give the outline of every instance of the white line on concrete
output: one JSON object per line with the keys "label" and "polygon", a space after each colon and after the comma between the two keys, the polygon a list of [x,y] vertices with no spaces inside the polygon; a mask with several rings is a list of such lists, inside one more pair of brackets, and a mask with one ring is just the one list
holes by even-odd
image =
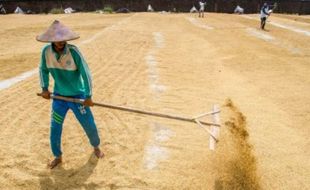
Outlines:
{"label": "white line on concrete", "polygon": [[38,69],[33,69],[33,70],[23,73],[13,78],[8,79],[0,81],[0,90],[2,90],[8,88],[14,84],[15,84],[26,79],[30,77],[36,73],[38,73]]}
{"label": "white line on concrete", "polygon": [[167,88],[166,87],[165,85],[155,84],[151,84],[150,88],[155,92],[161,93],[165,92]]}
{"label": "white line on concrete", "polygon": [[156,43],[156,47],[159,48],[163,48],[164,46],[164,39],[163,35],[159,32],[154,32],[153,35]]}
{"label": "white line on concrete", "polygon": [[203,28],[209,30],[211,30],[215,28],[210,26],[209,26],[205,24],[200,23],[198,20],[192,17],[187,17],[186,19],[192,23],[194,25],[198,27]]}
{"label": "white line on concrete", "polygon": [[274,37],[270,35],[266,34],[263,32],[257,30],[253,28],[248,28],[246,29],[249,34],[258,38],[262,39],[266,41],[270,41],[274,40]]}
{"label": "white line on concrete", "polygon": [[165,160],[169,157],[167,156],[168,152],[167,149],[153,144],[154,145],[149,145],[147,146],[145,152],[146,150],[146,159],[145,157],[146,164],[146,168],[150,170],[156,168],[158,164],[158,162],[162,160]]}
{"label": "white line on concrete", "polygon": [[152,54],[151,51],[145,58],[148,65],[149,66],[155,67],[157,64],[157,62],[155,58]]}
{"label": "white line on concrete", "polygon": [[154,169],[158,166],[158,162],[168,159],[169,155],[168,149],[164,147],[160,146],[160,143],[168,141],[171,137],[175,135],[174,132],[165,127],[158,123],[153,123],[152,127],[154,134],[153,132],[153,136],[150,140],[149,143],[150,144],[145,147],[145,153],[146,151],[145,158],[145,167],[150,170]]}
{"label": "white line on concrete", "polygon": [[301,55],[303,53],[298,48],[291,46],[293,45],[288,44],[284,44],[279,41],[272,36],[267,34],[265,34],[265,32],[260,31],[254,28],[246,28],[247,32],[252,36],[256,37],[260,39],[262,39],[268,42],[272,42],[271,43],[287,50],[293,54],[297,55]]}
{"label": "white line on concrete", "polygon": [[290,26],[288,26],[274,22],[270,22],[270,24],[281,28],[293,31],[297,33],[299,33],[303,34],[307,36],[310,36],[310,31],[308,31],[301,29]]}
{"label": "white line on concrete", "polygon": [[153,129],[155,133],[154,134],[154,140],[157,142],[167,142],[171,137],[175,135],[173,131],[167,128],[162,125],[161,125],[158,123],[154,123]]}
{"label": "white line on concrete", "polygon": [[127,18],[122,20],[117,23],[105,28],[99,32],[98,32],[90,38],[81,42],[80,44],[83,45],[87,44],[93,41],[106,32],[112,29],[113,29],[118,26],[123,24],[128,21],[131,17],[129,17]]}
{"label": "white line on concrete", "polygon": [[155,48],[151,49],[145,57],[146,62],[148,67],[148,75],[150,82],[149,86],[151,91],[156,94],[161,93],[162,93],[167,89],[166,86],[163,85],[159,83],[159,78],[158,67],[157,69],[158,62],[155,56],[154,55],[160,48],[164,47],[164,36],[159,32],[153,32],[153,36],[155,43]]}
{"label": "white line on concrete", "polygon": [[[159,162],[168,159],[168,152],[167,148],[163,147],[158,143],[168,141],[172,133],[170,130],[164,127],[158,123],[153,123],[152,127],[153,129],[153,138],[150,139],[149,143],[145,147],[145,153],[144,164],[147,169],[151,170],[157,167]],[[153,32],[153,36],[155,43],[155,47],[149,51],[145,58],[148,67],[149,87],[151,91],[156,96],[166,91],[167,87],[164,85],[160,84],[159,79],[159,74],[157,66],[158,64],[157,60],[155,56],[156,52],[165,45],[165,40],[163,35],[159,32]]]}

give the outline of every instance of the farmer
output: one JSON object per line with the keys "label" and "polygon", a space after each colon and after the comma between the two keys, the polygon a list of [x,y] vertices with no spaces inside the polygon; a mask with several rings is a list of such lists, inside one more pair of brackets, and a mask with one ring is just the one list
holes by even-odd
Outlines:
{"label": "farmer", "polygon": [[262,29],[264,30],[267,18],[270,14],[271,12],[271,10],[269,10],[269,5],[268,7],[267,3],[264,3],[260,11],[261,25],[261,29]]}
{"label": "farmer", "polygon": [[55,20],[46,32],[36,37],[37,40],[41,42],[51,42],[43,48],[39,70],[40,78],[40,82],[42,89],[42,97],[46,99],[50,99],[51,92],[49,90],[49,73],[51,74],[54,80],[54,89],[53,94],[73,98],[85,99],[84,104],[63,101],[54,99],[52,104],[50,138],[50,141],[52,152],[55,158],[49,163],[49,167],[52,169],[62,162],[61,138],[63,123],[65,119],[67,111],[71,109],[82,126],[87,135],[91,145],[94,147],[94,153],[96,157],[101,158],[104,156],[99,147],[100,141],[92,113],[89,106],[93,106],[92,95],[92,81],[88,65],[77,47],[66,42],[80,37],[68,28],[56,20]]}
{"label": "farmer", "polygon": [[204,11],[206,3],[206,2],[199,1],[199,7],[200,5],[199,13],[199,17],[204,17]]}

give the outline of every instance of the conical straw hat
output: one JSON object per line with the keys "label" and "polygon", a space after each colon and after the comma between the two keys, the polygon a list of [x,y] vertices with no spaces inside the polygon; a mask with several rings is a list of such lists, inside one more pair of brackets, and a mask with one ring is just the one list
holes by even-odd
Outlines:
{"label": "conical straw hat", "polygon": [[79,38],[79,35],[75,33],[70,29],[64,25],[62,24],[57,20],[55,20],[45,33],[42,34],[36,37],[36,41],[37,40],[41,42],[58,42],[65,41],[74,40]]}

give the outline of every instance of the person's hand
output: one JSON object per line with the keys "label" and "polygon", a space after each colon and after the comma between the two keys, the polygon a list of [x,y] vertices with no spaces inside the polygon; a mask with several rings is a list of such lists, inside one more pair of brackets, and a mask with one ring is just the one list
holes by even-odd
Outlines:
{"label": "person's hand", "polygon": [[46,91],[42,91],[41,96],[46,99],[50,99],[50,94],[51,94],[48,90]]}
{"label": "person's hand", "polygon": [[87,107],[91,106],[94,106],[94,104],[91,98],[87,98],[89,99],[85,99],[85,101],[83,103],[84,106],[89,106]]}

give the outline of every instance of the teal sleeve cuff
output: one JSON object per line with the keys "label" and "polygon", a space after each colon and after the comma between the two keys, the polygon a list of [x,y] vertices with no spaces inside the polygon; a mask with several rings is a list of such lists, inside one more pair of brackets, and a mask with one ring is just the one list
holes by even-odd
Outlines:
{"label": "teal sleeve cuff", "polygon": [[42,90],[43,91],[48,91],[48,88],[47,87],[43,87]]}

